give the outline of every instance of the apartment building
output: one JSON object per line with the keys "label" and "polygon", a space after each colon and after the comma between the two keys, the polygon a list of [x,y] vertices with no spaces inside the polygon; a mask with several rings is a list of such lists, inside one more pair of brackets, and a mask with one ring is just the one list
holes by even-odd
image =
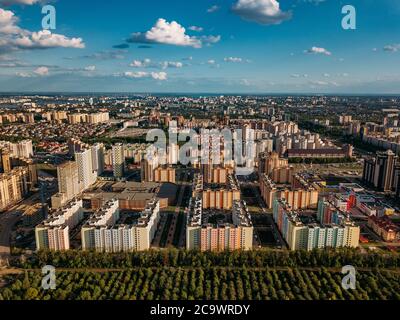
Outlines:
{"label": "apartment building", "polygon": [[82,199],[74,199],[66,205],[50,213],[48,218],[43,222],[37,226],[36,225],[35,232],[36,246],[37,250],[41,250],[45,249],[52,250],[61,251],[70,249],[70,243],[69,232],[79,224],[83,219],[83,204]]}
{"label": "apartment building", "polygon": [[285,199],[290,205],[294,210],[300,209],[311,208],[315,208],[317,207],[319,191],[311,185],[305,185],[300,187],[294,188],[290,185],[286,184],[278,184],[274,182],[271,178],[265,174],[260,177],[260,187],[261,195],[266,204],[268,208],[272,208],[275,199]]}
{"label": "apartment building", "polygon": [[399,158],[390,150],[383,152],[377,152],[376,156],[373,158],[366,159],[364,163],[363,176],[363,181],[368,185],[376,188],[384,192],[397,191],[399,186],[400,169],[398,165],[400,165]]}
{"label": "apartment building", "polygon": [[32,140],[31,140],[26,139],[21,141],[14,143],[7,141],[0,141],[0,148],[8,150],[10,157],[19,158],[31,158],[33,155],[33,147]]}
{"label": "apartment building", "polygon": [[100,144],[96,144],[92,146],[82,143],[78,140],[72,139],[68,142],[69,148],[69,152],[73,154],[75,158],[75,161],[67,161],[57,167],[58,185],[58,193],[51,198],[52,206],[54,208],[59,208],[95,183],[100,172],[102,172],[104,167],[104,159],[103,154],[104,146]]}
{"label": "apartment building", "polygon": [[95,250],[99,252],[112,252],[141,251],[150,249],[151,244],[156,232],[160,218],[160,205],[158,200],[154,198],[147,203],[145,208],[141,213],[139,218],[132,224],[117,224],[119,217],[119,207],[118,200],[114,199],[106,203],[104,207],[95,212],[91,218],[82,228],[81,233],[83,250]]}
{"label": "apartment building", "polygon": [[124,176],[125,168],[125,163],[124,148],[123,144],[114,144],[112,148],[112,154],[113,170],[113,174],[115,178],[121,178]]}
{"label": "apartment building", "polygon": [[273,215],[274,221],[277,225],[280,232],[287,243],[290,250],[307,250],[307,251],[329,247],[335,248],[344,247],[359,247],[360,227],[356,226],[347,216],[343,215],[343,219],[337,220],[338,223],[323,221],[313,222],[308,219],[303,219],[302,213],[292,209],[290,205],[283,199],[274,200]]}
{"label": "apartment building", "polygon": [[[186,229],[186,248],[189,250],[214,251],[235,250],[251,250],[253,245],[253,227],[250,214],[244,201],[235,201],[230,211],[220,211],[212,209],[211,210],[203,209],[202,200],[200,197],[191,197],[187,211],[188,217]],[[216,215],[219,220],[222,215],[226,215],[224,219],[220,221],[215,219]]]}
{"label": "apartment building", "polygon": [[199,196],[202,200],[202,204],[204,209],[210,209],[231,210],[233,206],[234,201],[241,199],[240,191],[240,187],[236,177],[231,174],[227,176],[227,180],[225,184],[205,183],[201,174],[197,174],[194,178],[193,187],[193,197]]}
{"label": "apartment building", "polygon": [[20,201],[29,193],[30,187],[31,182],[28,168],[24,167],[18,167],[13,169],[9,172],[0,174],[0,211],[4,210]]}

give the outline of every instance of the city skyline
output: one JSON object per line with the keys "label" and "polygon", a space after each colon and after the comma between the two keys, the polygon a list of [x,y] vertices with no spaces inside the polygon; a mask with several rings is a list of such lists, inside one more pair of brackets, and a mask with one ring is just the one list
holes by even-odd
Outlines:
{"label": "city skyline", "polygon": [[1,92],[140,92],[163,93],[234,93],[261,94],[265,93],[330,94],[398,94],[399,75],[393,68],[399,61],[397,34],[400,28],[399,18],[400,8],[396,1],[386,0],[380,2],[355,0],[351,3],[357,10],[357,30],[343,30],[341,8],[348,3],[339,1],[287,0],[261,0],[197,1],[189,4],[182,1],[167,4],[157,0],[151,3],[114,1],[112,5],[103,2],[97,4],[60,1],[50,3],[56,7],[57,28],[51,32],[41,30],[41,1],[15,0],[0,1],[0,82]]}

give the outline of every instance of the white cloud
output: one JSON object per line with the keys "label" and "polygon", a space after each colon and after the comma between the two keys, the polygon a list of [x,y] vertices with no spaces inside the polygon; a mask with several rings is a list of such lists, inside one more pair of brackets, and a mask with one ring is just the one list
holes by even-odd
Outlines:
{"label": "white cloud", "polygon": [[331,77],[330,76],[330,74],[328,73],[324,73],[323,76],[327,78]]}
{"label": "white cloud", "polygon": [[129,65],[132,67],[139,68],[146,67],[150,66],[151,62],[151,60],[149,59],[146,59],[142,60],[137,60],[131,61],[133,62]]}
{"label": "white cloud", "polygon": [[170,68],[182,68],[183,66],[184,65],[180,62],[168,61],[163,61],[165,62],[161,62],[161,66],[163,69]]}
{"label": "white cloud", "polygon": [[215,36],[211,35],[207,36],[202,36],[200,39],[204,42],[208,44],[215,43],[219,42],[221,40],[221,36],[219,35]]}
{"label": "white cloud", "polygon": [[17,4],[28,5],[32,5],[36,3],[40,2],[40,0],[0,0],[0,4],[5,5],[12,5]]}
{"label": "white cloud", "polygon": [[160,80],[167,80],[167,73],[163,72],[153,72],[150,74],[153,79]]}
{"label": "white cloud", "polygon": [[200,38],[194,36],[190,36],[186,34],[186,29],[181,25],[175,21],[168,22],[164,19],[160,18],[150,30],[145,32],[141,32],[133,33],[127,41],[135,43],[155,43],[198,48],[202,48],[203,42],[208,43],[215,43],[220,40],[220,36],[204,36]]}
{"label": "white cloud", "polygon": [[182,68],[184,63],[180,62],[170,61],[154,62],[150,60],[152,59],[145,59],[143,60],[135,60],[130,63],[130,66],[136,68],[160,68],[164,69],[171,68]]}
{"label": "white cloud", "polygon": [[28,73],[24,72],[16,72],[16,76],[19,77],[24,78],[28,78],[32,77],[32,75]]}
{"label": "white cloud", "polygon": [[0,8],[0,33],[7,34],[16,34],[22,31],[21,30],[17,25],[18,21],[18,19],[12,11],[6,10]]}
{"label": "white cloud", "polygon": [[237,63],[243,62],[243,59],[242,58],[232,57],[226,57],[228,58],[224,58],[225,63],[226,62],[230,62]]}
{"label": "white cloud", "polygon": [[276,0],[238,0],[238,2],[232,7],[232,11],[238,15],[245,20],[252,21],[265,25],[274,25],[282,23],[284,21],[291,19],[292,15],[291,11],[285,12],[280,9],[280,3]]}
{"label": "white cloud", "polygon": [[337,87],[340,86],[337,82],[331,81],[325,81],[318,80],[314,81],[309,81],[309,84],[313,86],[333,86]]}
{"label": "white cloud", "polygon": [[387,52],[396,52],[400,50],[400,44],[390,44],[392,45],[388,45],[384,46],[383,50]]}
{"label": "white cloud", "polygon": [[163,72],[150,72],[152,73],[141,71],[137,71],[139,72],[125,72],[124,75],[125,77],[130,78],[138,79],[143,78],[152,78],[156,80],[162,80],[160,81],[167,80],[167,73]]}
{"label": "white cloud", "polygon": [[86,71],[92,72],[96,70],[96,66],[92,65],[90,66],[88,66],[83,69]]}
{"label": "white cloud", "polygon": [[46,67],[40,67],[35,70],[34,71],[35,74],[41,76],[45,76],[49,74],[49,69]]}
{"label": "white cloud", "polygon": [[216,61],[212,59],[211,59],[207,61],[207,63],[212,65],[216,63]]}
{"label": "white cloud", "polygon": [[86,47],[81,38],[69,38],[63,35],[50,33],[52,31],[45,30],[34,32],[28,30],[22,29],[17,25],[19,20],[12,11],[6,10],[0,8],[0,53],[4,53],[9,52],[28,49],[57,48],[56,47],[82,48]]}
{"label": "white cloud", "polygon": [[190,26],[188,29],[192,31],[198,32],[202,32],[203,30],[203,28],[202,27],[194,26]]}
{"label": "white cloud", "polygon": [[148,76],[148,73],[146,72],[141,71],[137,72],[125,72],[124,75],[129,78],[143,78]]}
{"label": "white cloud", "polygon": [[84,48],[85,46],[81,38],[68,38],[63,35],[50,33],[52,32],[48,30],[43,30],[38,32],[33,32],[27,36],[23,36],[19,38],[15,39],[14,44],[21,48],[53,48],[57,47],[72,48]]}
{"label": "white cloud", "polygon": [[293,78],[299,78],[303,77],[304,78],[308,78],[308,74],[301,74],[293,73],[295,74],[291,74],[290,77]]}
{"label": "white cloud", "polygon": [[212,13],[217,11],[221,8],[217,5],[214,5],[209,8],[207,10],[208,13]]}
{"label": "white cloud", "polygon": [[329,56],[333,54],[325,48],[317,47],[313,46],[313,47],[309,49],[304,51],[305,53],[312,54],[321,54]]}

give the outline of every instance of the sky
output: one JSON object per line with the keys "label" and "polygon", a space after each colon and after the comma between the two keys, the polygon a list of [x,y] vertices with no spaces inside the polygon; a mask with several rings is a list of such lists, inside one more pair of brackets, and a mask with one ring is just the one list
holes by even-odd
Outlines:
{"label": "sky", "polygon": [[[0,0],[0,92],[76,92],[185,93],[266,93],[400,94],[400,1],[396,0],[161,0],[126,0],[100,1],[62,0],[52,1],[30,0]],[[42,30],[42,6],[51,4],[56,9],[56,29]],[[345,30],[342,26],[342,7],[351,4],[356,10],[356,30]]]}

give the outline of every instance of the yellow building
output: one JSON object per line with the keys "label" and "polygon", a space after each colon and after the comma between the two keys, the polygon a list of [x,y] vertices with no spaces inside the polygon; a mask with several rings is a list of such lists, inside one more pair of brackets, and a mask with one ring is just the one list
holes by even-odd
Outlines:
{"label": "yellow building", "polygon": [[175,169],[171,167],[158,167],[158,168],[154,170],[154,182],[164,182],[175,183],[176,181],[176,177],[175,179],[176,174]]}
{"label": "yellow building", "polygon": [[285,199],[289,205],[293,208],[293,210],[309,208],[316,208],[318,203],[318,197],[319,193],[316,189],[311,186],[304,186],[301,188],[292,189],[289,185],[283,184],[275,184],[267,175],[261,176],[260,185],[261,194],[268,208],[272,208],[275,199]]}

